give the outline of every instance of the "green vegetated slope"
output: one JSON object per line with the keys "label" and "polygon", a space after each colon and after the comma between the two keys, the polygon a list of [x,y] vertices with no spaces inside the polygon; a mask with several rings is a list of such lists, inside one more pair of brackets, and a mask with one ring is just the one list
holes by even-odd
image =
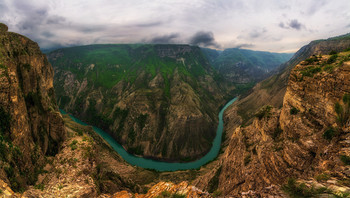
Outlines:
{"label": "green vegetated slope", "polygon": [[251,119],[254,114],[264,105],[271,105],[278,108],[282,107],[283,98],[285,93],[290,72],[299,62],[308,58],[313,55],[326,54],[330,53],[332,51],[340,52],[346,49],[350,46],[350,34],[346,34],[344,35],[326,39],[313,41],[299,49],[290,60],[282,65],[280,71],[276,74],[264,80],[256,85],[249,94],[246,94],[246,96],[241,98],[235,105],[239,106],[238,107],[238,114],[242,117],[245,122]]}
{"label": "green vegetated slope", "polygon": [[55,85],[59,106],[83,120],[106,130],[131,153],[148,157],[166,160],[183,161],[192,160],[204,155],[211,148],[211,143],[215,135],[215,130],[217,123],[217,115],[220,106],[232,96],[233,87],[228,85],[222,76],[212,68],[199,47],[184,45],[95,45],[67,48],[54,51],[47,55],[55,71]]}
{"label": "green vegetated slope", "polygon": [[268,76],[271,72],[287,61],[291,58],[293,54],[289,53],[275,53],[260,51],[255,51],[243,49],[236,48],[226,49],[223,51],[219,51],[208,49],[203,48],[202,50],[207,57],[215,68],[228,79],[232,82],[241,84],[255,82],[262,80]]}

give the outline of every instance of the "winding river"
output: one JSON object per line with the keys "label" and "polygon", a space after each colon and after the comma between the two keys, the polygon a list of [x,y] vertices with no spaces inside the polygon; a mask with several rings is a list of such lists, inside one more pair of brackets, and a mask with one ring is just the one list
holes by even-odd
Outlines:
{"label": "winding river", "polygon": [[[138,166],[144,168],[153,169],[159,171],[171,171],[192,169],[196,169],[217,157],[220,149],[222,137],[223,129],[223,113],[231,104],[237,100],[237,98],[234,98],[225,105],[219,113],[219,123],[217,129],[216,136],[213,142],[213,145],[209,152],[203,157],[195,161],[191,162],[182,163],[164,162],[144,158],[135,156],[130,154],[106,132],[96,127],[93,127],[94,131],[100,135],[103,139],[107,141],[110,145],[124,160],[133,165]],[[76,122],[83,125],[88,125],[71,115],[69,116]],[[61,110],[62,115],[67,113]]]}

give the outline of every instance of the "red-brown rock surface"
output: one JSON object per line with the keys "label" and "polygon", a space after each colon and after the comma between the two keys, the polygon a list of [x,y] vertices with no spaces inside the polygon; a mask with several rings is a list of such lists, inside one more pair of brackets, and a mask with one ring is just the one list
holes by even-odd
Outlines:
{"label": "red-brown rock surface", "polygon": [[[349,114],[344,113],[343,124],[339,123],[339,115],[335,110],[337,102],[341,106],[344,112],[349,112],[349,105],[344,96],[350,93],[350,52],[340,53],[334,63],[329,63],[330,55],[324,55],[311,63],[303,62],[292,70],[284,100],[282,110],[277,110],[271,107],[266,107],[258,113],[252,124],[246,127],[236,127],[237,125],[226,124],[226,129],[231,136],[230,142],[219,167],[206,177],[197,179],[195,183],[199,187],[209,189],[215,185],[222,194],[228,196],[259,195],[264,197],[269,196],[286,196],[279,188],[290,178],[299,178],[305,183],[325,186],[335,193],[339,191],[349,191],[348,183],[344,182],[350,180],[350,167],[345,164],[343,156],[350,156],[349,147],[350,143],[349,124]],[[314,180],[321,174],[329,175],[334,181],[331,186],[327,181]],[[333,133],[328,138],[326,133]],[[230,111],[225,114],[230,116]],[[230,123],[229,117],[226,122]],[[330,128],[334,132],[329,132]]]}
{"label": "red-brown rock surface", "polygon": [[15,33],[7,32],[7,26],[1,23],[0,40],[0,100],[1,122],[0,136],[1,158],[0,178],[9,183],[14,190],[23,190],[27,184],[35,184],[37,174],[44,162],[46,156],[50,156],[54,155],[58,152],[65,137],[65,131],[62,118],[59,112],[56,104],[53,86],[53,70],[45,55],[41,53],[39,47],[36,43],[25,37]]}

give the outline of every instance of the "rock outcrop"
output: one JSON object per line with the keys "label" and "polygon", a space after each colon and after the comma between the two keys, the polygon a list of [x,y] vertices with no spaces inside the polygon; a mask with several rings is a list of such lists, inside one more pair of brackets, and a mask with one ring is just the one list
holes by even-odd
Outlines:
{"label": "rock outcrop", "polygon": [[196,198],[207,198],[212,197],[208,192],[204,192],[200,190],[194,186],[189,185],[188,182],[182,182],[178,184],[175,184],[171,182],[160,182],[155,185],[145,194],[133,194],[126,191],[121,191],[116,193],[112,195],[102,195],[98,198],[155,198],[160,197],[158,198],[175,197]]}
{"label": "rock outcrop", "polygon": [[[250,195],[266,197],[271,196],[284,196],[295,193],[345,193],[350,190],[348,185],[350,168],[349,164],[350,154],[349,149],[350,131],[350,51],[332,55],[313,56],[297,65],[291,72],[287,89],[283,103],[283,107],[279,110],[270,106],[265,106],[258,112],[252,124],[248,126],[226,125],[226,129],[231,136],[229,145],[219,166],[209,174],[198,178],[194,184],[199,187],[209,189],[216,189],[228,196],[242,196]],[[296,178],[304,185],[299,185],[292,180],[287,178]],[[226,118],[226,122],[230,123],[230,118]],[[299,194],[299,196],[306,196],[306,194]],[[225,115],[230,115],[229,110]],[[297,192],[298,188],[303,190]]]}
{"label": "rock outcrop", "polygon": [[56,105],[55,94],[53,87],[53,70],[45,55],[41,53],[39,47],[36,43],[25,37],[15,33],[7,32],[7,26],[0,23],[0,120],[0,153],[1,157],[0,162],[0,178],[10,184],[11,188],[16,191],[23,190],[28,184],[33,185],[36,181],[43,164],[46,156],[52,156],[58,153],[61,145],[65,138],[65,131],[62,118]]}
{"label": "rock outcrop", "polygon": [[328,54],[332,51],[340,52],[350,47],[350,34],[344,35],[327,39],[321,40],[312,41],[307,45],[298,50],[290,60],[281,66],[281,70],[277,74],[270,77],[257,84],[250,92],[240,98],[231,108],[235,108],[236,106],[237,115],[241,117],[244,123],[251,122],[251,118],[255,116],[254,115],[262,106],[267,105],[271,105],[277,108],[281,108],[283,103],[283,99],[285,94],[291,70],[300,62],[308,58],[313,55]]}

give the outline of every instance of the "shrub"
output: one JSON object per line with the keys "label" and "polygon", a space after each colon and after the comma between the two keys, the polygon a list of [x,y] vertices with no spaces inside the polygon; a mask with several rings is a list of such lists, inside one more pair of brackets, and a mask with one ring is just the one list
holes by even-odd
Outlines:
{"label": "shrub", "polygon": [[172,198],[185,198],[186,196],[187,195],[176,193],[172,195]]}
{"label": "shrub", "polygon": [[36,189],[40,189],[42,192],[44,189],[44,184],[37,184],[39,185],[35,185],[34,188]]}
{"label": "shrub", "polygon": [[338,115],[343,113],[343,109],[339,102],[338,101],[335,105],[335,111]]}
{"label": "shrub", "polygon": [[331,55],[329,59],[327,60],[327,64],[331,64],[335,62],[338,56],[338,54],[333,54],[335,55]]}
{"label": "shrub", "polygon": [[23,66],[26,70],[30,70],[31,69],[31,65],[27,63],[25,64],[23,64]]}
{"label": "shrub", "polygon": [[293,106],[290,110],[290,114],[292,115],[296,115],[299,111],[300,110],[294,107]]}
{"label": "shrub", "polygon": [[143,149],[141,145],[136,145],[138,146],[128,148],[128,150],[127,151],[132,154],[138,155],[142,155],[143,153]]}
{"label": "shrub", "polygon": [[333,55],[337,54],[337,52],[333,50],[329,53],[329,55]]}
{"label": "shrub", "polygon": [[332,65],[327,65],[323,67],[323,70],[329,73],[330,73],[334,70],[334,66]]}
{"label": "shrub", "polygon": [[312,64],[314,62],[318,61],[318,60],[317,56],[313,55],[312,57],[305,60],[306,64]]}
{"label": "shrub", "polygon": [[323,181],[327,181],[330,177],[330,175],[323,173],[318,175],[314,178],[319,182]]}
{"label": "shrub", "polygon": [[302,71],[301,72],[302,75],[304,76],[313,77],[314,74],[321,72],[321,68],[320,67],[316,67],[312,66],[313,67],[309,67]]}
{"label": "shrub", "polygon": [[168,191],[164,191],[160,194],[165,197],[170,197],[171,193]]}
{"label": "shrub", "polygon": [[140,114],[137,118],[137,122],[140,129],[141,132],[144,127],[148,116],[148,114]]}
{"label": "shrub", "polygon": [[7,70],[8,67],[2,64],[0,64],[0,69]]}
{"label": "shrub", "polygon": [[8,112],[7,113],[1,105],[0,108],[0,135],[7,141],[9,140],[10,128],[11,116]]}
{"label": "shrub", "polygon": [[70,146],[72,150],[73,150],[77,149],[77,145],[78,141],[77,140],[73,140],[69,146]]}
{"label": "shrub", "polygon": [[339,102],[335,103],[334,109],[338,116],[337,117],[338,122],[340,126],[345,126],[348,121],[350,117],[350,95],[349,93],[345,93],[347,94],[344,94],[343,99],[344,105],[341,105]]}
{"label": "shrub", "polygon": [[214,197],[218,197],[223,193],[219,190],[217,190],[213,192],[212,196]]}
{"label": "shrub", "polygon": [[280,127],[276,127],[276,128],[273,133],[272,136],[273,140],[275,140],[275,142],[283,131]]}
{"label": "shrub", "polygon": [[336,135],[336,131],[333,127],[329,127],[323,134],[323,138],[327,140],[332,140],[335,135]]}
{"label": "shrub", "polygon": [[347,93],[343,95],[343,100],[344,104],[349,104],[350,102],[350,93]]}
{"label": "shrub", "polygon": [[251,155],[249,153],[244,159],[244,165],[246,166],[250,163],[251,159]]}
{"label": "shrub", "polygon": [[332,194],[334,198],[349,198],[350,196],[350,192],[343,192],[337,191],[339,192],[336,192]]}
{"label": "shrub", "polygon": [[269,117],[271,114],[270,112],[272,108],[273,107],[268,105],[263,107],[254,115],[260,120],[265,117]]}
{"label": "shrub", "polygon": [[350,156],[345,155],[341,155],[340,158],[342,162],[346,165],[350,165]]}
{"label": "shrub", "polygon": [[309,187],[304,183],[297,183],[295,179],[291,178],[289,178],[287,184],[284,184],[281,189],[286,192],[289,196],[294,198],[305,197],[315,197],[319,194],[326,193],[331,193],[328,189],[324,187],[320,188]]}

